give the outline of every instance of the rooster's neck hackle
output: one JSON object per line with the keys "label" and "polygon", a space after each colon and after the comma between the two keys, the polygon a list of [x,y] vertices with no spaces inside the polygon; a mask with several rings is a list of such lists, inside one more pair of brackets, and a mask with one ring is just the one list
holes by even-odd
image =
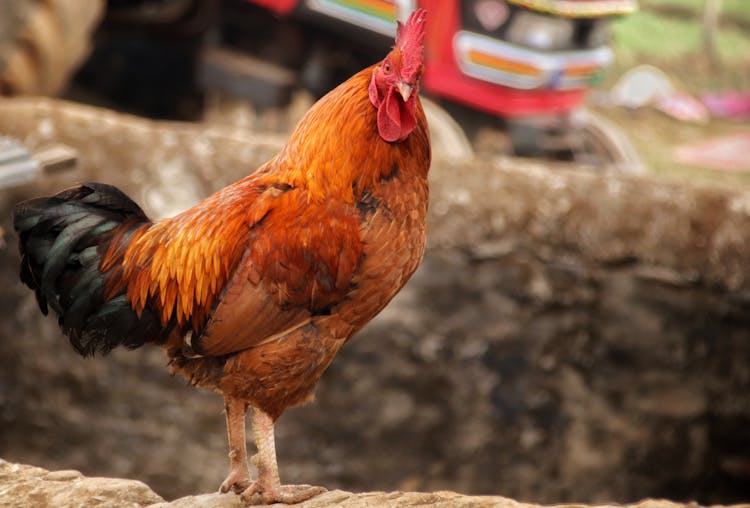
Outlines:
{"label": "rooster's neck hackle", "polygon": [[396,143],[385,142],[380,136],[377,129],[377,111],[370,102],[368,88],[375,65],[360,72],[330,92],[316,103],[295,128],[287,145],[269,165],[268,170],[275,169],[274,177],[294,187],[306,187],[311,200],[322,201],[331,196],[336,196],[348,202],[355,202],[366,188],[370,188],[380,180],[392,176],[396,167],[401,172],[413,171],[423,173],[415,176],[425,177],[430,159],[429,136],[425,116],[418,98],[416,102],[416,128],[404,141]]}

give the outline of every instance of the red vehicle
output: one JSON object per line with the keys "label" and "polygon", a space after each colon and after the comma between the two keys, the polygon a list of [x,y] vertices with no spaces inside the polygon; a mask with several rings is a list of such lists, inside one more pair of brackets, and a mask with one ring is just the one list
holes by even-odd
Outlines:
{"label": "red vehicle", "polygon": [[586,89],[600,78],[612,55],[608,45],[608,21],[611,16],[631,12],[637,8],[637,0],[480,0],[464,2],[439,0],[402,1],[376,0],[247,0],[251,3],[263,6],[279,14],[313,18],[312,13],[392,38],[395,32],[394,21],[398,18],[402,19],[418,5],[430,11],[424,88],[431,94],[451,99],[500,116],[510,117],[565,112],[580,104]]}
{"label": "red vehicle", "polygon": [[[577,116],[588,88],[599,81],[612,58],[609,42],[609,23],[612,17],[637,10],[637,0],[245,0],[280,17],[268,22],[273,26],[305,26],[295,31],[302,44],[309,45],[308,58],[299,68],[303,84],[319,95],[345,77],[345,67],[361,67],[363,57],[380,54],[395,34],[395,19],[404,19],[415,7],[425,7],[429,13],[426,46],[426,64],[423,86],[429,96],[450,101],[506,120],[515,152],[524,155],[546,155],[585,150],[615,161],[629,157],[628,150],[611,126],[594,125],[590,116]],[[227,59],[209,56],[204,62],[203,82],[208,86],[221,86],[221,79],[214,79]],[[331,47],[339,62],[337,70],[324,58],[331,55]],[[299,54],[306,51],[279,40],[279,45]],[[227,25],[231,33],[233,22],[229,19]],[[356,64],[346,65],[347,60],[357,60]],[[295,75],[294,64],[288,68]]]}

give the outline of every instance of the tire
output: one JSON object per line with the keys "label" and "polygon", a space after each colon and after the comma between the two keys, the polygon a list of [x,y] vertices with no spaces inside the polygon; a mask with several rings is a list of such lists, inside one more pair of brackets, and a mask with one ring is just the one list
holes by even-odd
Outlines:
{"label": "tire", "polygon": [[0,95],[29,94],[52,95],[59,93],[67,83],[70,76],[87,55],[90,48],[90,37],[100,18],[104,7],[104,0],[3,0],[3,14],[0,18]]}
{"label": "tire", "polygon": [[639,156],[628,137],[617,125],[598,114],[586,109],[575,110],[571,116],[560,120],[559,124],[544,125],[531,122],[514,120],[508,121],[508,130],[512,143],[513,153],[517,156],[551,159],[577,163],[595,170],[624,172],[640,174],[645,171]]}
{"label": "tire", "polygon": [[584,163],[602,165],[620,172],[639,174],[646,172],[643,164],[636,150],[627,136],[617,125],[601,116],[583,108],[579,113],[580,128],[582,141],[580,151],[574,154],[574,160]]}

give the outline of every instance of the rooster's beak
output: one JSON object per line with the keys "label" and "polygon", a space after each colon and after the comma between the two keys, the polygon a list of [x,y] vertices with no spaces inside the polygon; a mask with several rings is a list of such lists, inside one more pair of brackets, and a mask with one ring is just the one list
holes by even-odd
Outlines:
{"label": "rooster's beak", "polygon": [[410,97],[412,93],[413,89],[411,85],[405,82],[400,82],[397,86],[400,94],[406,103]]}

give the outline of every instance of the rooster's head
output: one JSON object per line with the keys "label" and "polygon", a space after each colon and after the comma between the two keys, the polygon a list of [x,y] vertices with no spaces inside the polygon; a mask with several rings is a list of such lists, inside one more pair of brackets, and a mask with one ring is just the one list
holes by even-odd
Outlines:
{"label": "rooster's head", "polygon": [[412,13],[405,24],[398,23],[396,41],[392,51],[374,68],[369,87],[369,96],[372,103],[378,110],[378,131],[385,141],[392,142],[404,140],[415,127],[415,102],[423,69],[424,48],[423,44],[426,13],[425,9],[418,9]]}

